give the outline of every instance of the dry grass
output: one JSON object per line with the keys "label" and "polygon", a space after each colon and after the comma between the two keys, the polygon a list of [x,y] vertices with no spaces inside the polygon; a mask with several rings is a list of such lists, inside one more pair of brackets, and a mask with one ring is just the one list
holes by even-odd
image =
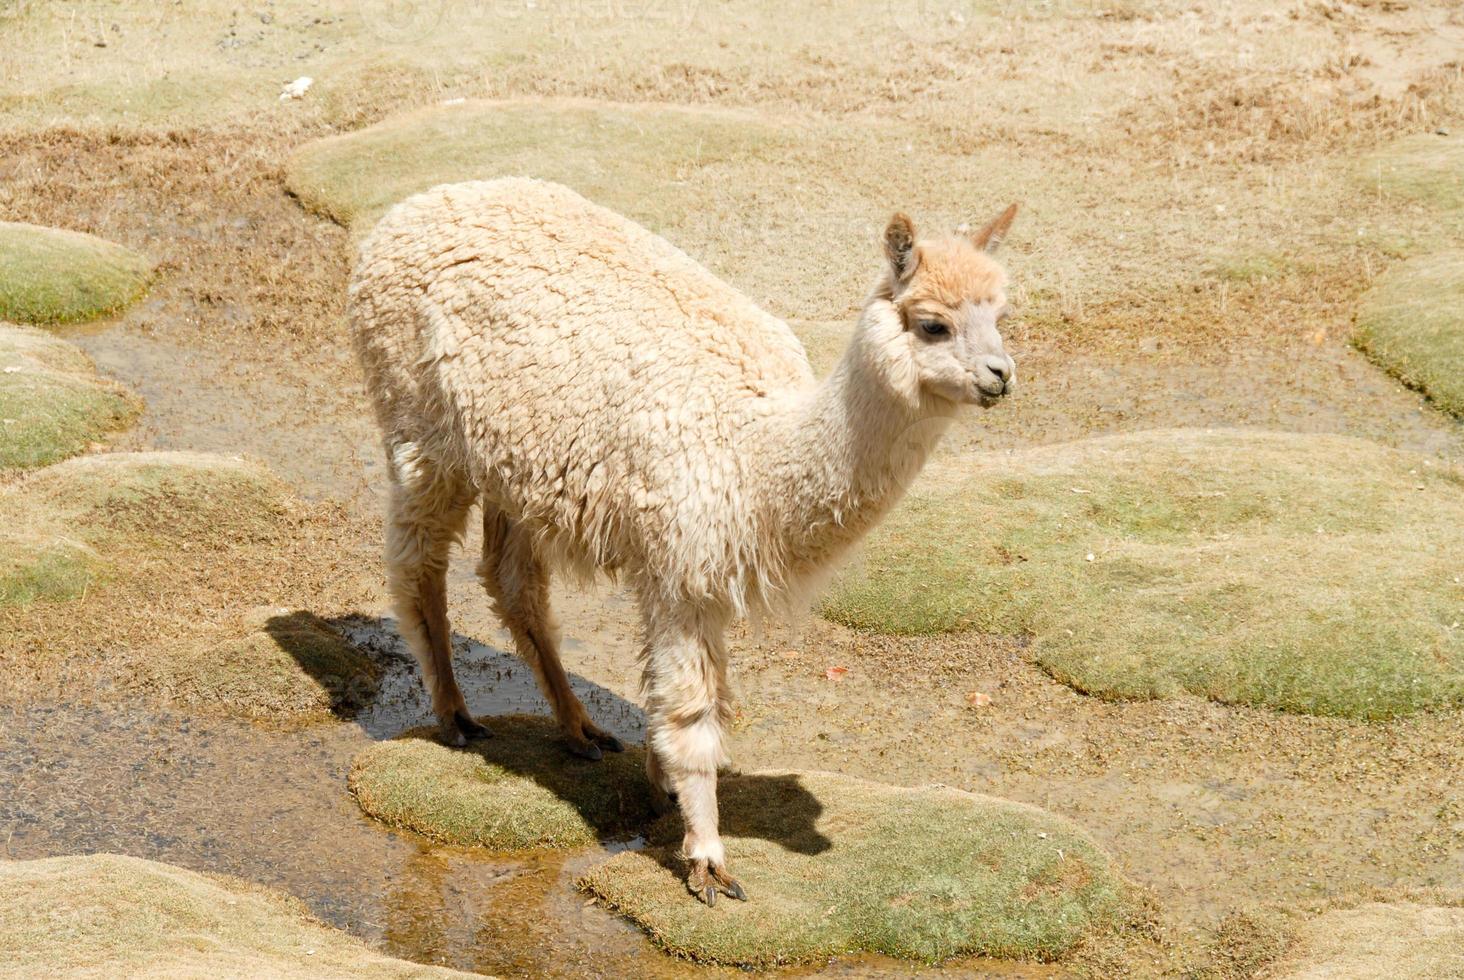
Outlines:
{"label": "dry grass", "polygon": [[[1388,270],[1363,300],[1353,341],[1374,361],[1409,386],[1424,392],[1440,409],[1464,418],[1464,251],[1455,250],[1413,259]],[[1464,169],[1458,179],[1464,183]]]}
{"label": "dry grass", "polygon": [[0,319],[37,323],[61,323],[88,320],[120,310],[142,295],[153,272],[150,261],[124,247],[83,233],[11,222],[0,222]]}
{"label": "dry grass", "polygon": [[34,472],[0,489],[0,575],[6,601],[0,604],[0,699],[63,695],[75,699],[120,692],[190,706],[279,719],[319,718],[326,709],[348,711],[371,692],[376,669],[310,614],[257,611],[281,603],[329,613],[346,612],[369,593],[362,569],[373,569],[361,543],[372,538],[335,505],[306,505],[296,500],[262,467],[237,459],[188,453],[131,453],[81,457]]}
{"label": "dry grass", "polygon": [[1291,950],[1282,960],[1261,974],[1270,980],[1327,980],[1344,977],[1350,980],[1390,980],[1401,976],[1416,980],[1451,980],[1464,975],[1464,908],[1426,906],[1409,903],[1388,904],[1374,903],[1351,909],[1330,911],[1303,925]]}
{"label": "dry grass", "polygon": [[139,400],[119,385],[98,378],[88,358],[78,348],[31,328],[0,324],[0,472],[46,465],[75,454],[134,420],[141,408]]}
{"label": "dry grass", "polygon": [[552,719],[528,716],[482,718],[495,735],[458,750],[436,743],[432,729],[417,729],[394,740],[373,745],[354,760],[349,779],[350,788],[365,812],[390,825],[405,828],[444,843],[503,850],[586,847],[606,838],[629,836],[651,821],[650,796],[644,773],[644,753],[634,748],[591,762],[570,756]]}
{"label": "dry grass", "polygon": [[962,954],[1047,959],[1063,956],[1090,935],[1120,925],[1131,908],[1125,886],[1106,857],[1073,826],[1036,808],[941,787],[907,789],[826,773],[755,773],[724,778],[719,785],[721,825],[730,865],[752,896],[746,904],[725,899],[708,911],[686,892],[684,861],[677,856],[681,832],[679,818],[667,818],[653,832],[648,850],[622,853],[586,873],[581,885],[636,922],[670,953],[705,961],[758,967],[815,960],[864,950],[931,962]]}
{"label": "dry grass", "polygon": [[182,868],[122,855],[100,854],[27,861],[0,861],[0,977],[98,978],[124,976],[181,977],[372,978],[399,980],[477,976],[395,959],[376,953],[358,939],[319,924],[299,901],[253,885],[201,875]]}
{"label": "dry grass", "polygon": [[1380,718],[1464,704],[1464,590],[1456,560],[1464,543],[1464,474],[1427,458],[1345,438],[1233,431],[1174,430],[1105,438],[1011,454],[989,454],[931,471],[870,542],[865,555],[844,574],[824,606],[827,617],[858,628],[911,634],[958,630],[1033,634],[1032,657],[1055,676],[1083,691],[1115,698],[1165,697],[1185,691],[1226,702],[1345,717]]}

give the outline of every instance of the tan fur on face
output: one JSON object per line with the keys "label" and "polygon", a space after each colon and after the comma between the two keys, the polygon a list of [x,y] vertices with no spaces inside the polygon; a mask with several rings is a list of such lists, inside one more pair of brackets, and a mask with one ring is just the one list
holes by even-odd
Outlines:
{"label": "tan fur on face", "polygon": [[1002,267],[984,252],[977,250],[965,237],[952,237],[921,242],[916,248],[917,264],[908,284],[893,298],[906,315],[913,311],[924,313],[954,312],[965,302],[979,303],[1003,301],[1006,278]]}

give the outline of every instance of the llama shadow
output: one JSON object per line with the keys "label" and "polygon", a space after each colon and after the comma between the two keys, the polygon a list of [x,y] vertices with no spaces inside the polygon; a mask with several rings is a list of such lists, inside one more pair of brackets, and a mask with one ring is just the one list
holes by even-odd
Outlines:
{"label": "llama shadow", "polygon": [[[680,817],[674,813],[658,820],[651,807],[651,791],[644,775],[644,712],[612,690],[571,673],[571,686],[596,723],[615,734],[627,746],[624,753],[606,752],[602,761],[590,761],[571,755],[530,668],[516,656],[455,633],[455,671],[466,700],[494,737],[471,742],[462,749],[517,777],[532,780],[575,809],[603,840],[643,836],[655,843],[681,840]],[[430,703],[415,660],[406,650],[391,619],[356,615],[324,621],[305,611],[272,618],[266,626],[276,642],[331,694],[336,716],[355,722],[371,739],[412,738],[438,740]],[[833,846],[815,827],[823,806],[790,774],[725,776],[723,834],[764,839],[801,854],[818,854]],[[314,641],[316,624],[324,625],[357,653],[356,670],[342,669],[340,660],[319,657]],[[679,872],[685,868],[669,857],[661,862]]]}

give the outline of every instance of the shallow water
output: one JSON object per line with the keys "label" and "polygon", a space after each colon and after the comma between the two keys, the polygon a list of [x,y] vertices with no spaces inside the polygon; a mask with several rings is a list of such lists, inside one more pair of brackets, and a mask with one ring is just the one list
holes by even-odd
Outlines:
{"label": "shallow water", "polygon": [[[286,891],[302,899],[318,917],[402,958],[506,975],[593,976],[731,975],[736,972],[673,960],[656,950],[639,931],[577,893],[573,881],[602,852],[495,854],[443,846],[375,824],[360,812],[345,787],[352,757],[371,741],[431,720],[415,666],[405,657],[389,621],[359,617],[336,624],[385,668],[380,699],[357,717],[294,731],[277,731],[225,718],[188,716],[138,705],[81,706],[48,704],[0,710],[0,854],[12,860],[95,852],[126,853],[204,871],[227,873]],[[469,702],[481,713],[548,712],[527,667],[503,651],[459,636],[459,677]],[[644,726],[640,710],[603,687],[576,677],[572,682],[594,717],[624,738],[640,740]],[[925,972],[917,967],[876,957],[855,957],[793,972],[847,976]],[[1050,968],[974,961],[955,971],[968,976],[1047,976]],[[636,844],[606,844],[605,851]]]}

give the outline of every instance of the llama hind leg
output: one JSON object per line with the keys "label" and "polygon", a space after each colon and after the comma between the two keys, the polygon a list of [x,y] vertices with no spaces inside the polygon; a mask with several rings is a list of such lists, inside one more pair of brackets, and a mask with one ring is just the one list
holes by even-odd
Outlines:
{"label": "llama hind leg", "polygon": [[718,824],[717,769],[727,762],[724,731],[732,713],[724,641],[725,618],[698,612],[648,614],[643,685],[648,719],[647,775],[662,805],[674,799],[682,814],[685,833],[681,850],[690,864],[687,883],[691,893],[710,907],[720,893],[745,901],[747,897],[742,885],[729,873]]}
{"label": "llama hind leg", "polygon": [[492,733],[473,719],[455,679],[452,664],[451,632],[447,614],[446,575],[450,546],[461,537],[472,496],[464,484],[414,458],[404,462],[401,450],[392,457],[392,482],[386,529],[386,553],[388,584],[401,634],[420,664],[443,741],[461,747],[468,739],[486,737]]}
{"label": "llama hind leg", "polygon": [[559,633],[549,605],[549,571],[535,551],[529,531],[486,502],[484,506],[484,551],[478,573],[502,622],[511,633],[520,657],[530,664],[573,753],[594,760],[602,758],[602,750],[624,751],[619,739],[590,722],[587,712],[572,690],[558,652]]}

